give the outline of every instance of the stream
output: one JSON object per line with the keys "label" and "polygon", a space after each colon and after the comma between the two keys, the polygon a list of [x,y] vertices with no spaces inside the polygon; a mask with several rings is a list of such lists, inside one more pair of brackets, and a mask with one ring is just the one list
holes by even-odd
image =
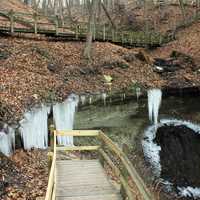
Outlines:
{"label": "stream", "polygon": [[[142,146],[139,150],[144,153],[144,161],[148,166],[150,165],[154,176],[161,181],[164,185],[166,192],[171,192],[175,193],[176,197],[182,196],[186,199],[196,199],[200,198],[200,183],[199,185],[200,176],[197,172],[200,168],[200,127],[197,125],[200,124],[200,97],[198,96],[193,97],[189,96],[176,97],[174,96],[164,96],[162,99],[162,105],[160,106],[159,115],[158,114],[159,105],[161,100],[161,95],[159,91],[155,91],[153,95],[149,93],[149,101],[144,98],[138,100],[134,99],[130,101],[119,102],[110,105],[108,101],[105,107],[103,101],[101,105],[90,105],[79,108],[75,116],[75,129],[101,129],[122,148],[123,144],[137,151]],[[164,127],[168,125],[171,125],[170,130]],[[152,101],[151,105],[148,103]],[[149,110],[149,117],[148,114],[148,108]]]}

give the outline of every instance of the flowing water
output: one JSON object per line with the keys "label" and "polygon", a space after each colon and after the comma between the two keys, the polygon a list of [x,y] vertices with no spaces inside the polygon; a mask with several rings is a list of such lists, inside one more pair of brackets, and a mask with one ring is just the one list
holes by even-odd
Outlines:
{"label": "flowing water", "polygon": [[[162,98],[162,94],[160,90],[155,89],[148,92],[148,99],[139,99],[139,101],[136,99],[125,103],[121,102],[115,104],[109,105],[109,101],[104,107],[105,102],[98,106],[91,105],[80,108],[75,117],[75,129],[101,129],[115,141],[121,148],[123,144],[127,144],[130,147],[137,148],[138,139],[140,144],[142,144],[146,162],[150,163],[152,170],[154,173],[155,177],[160,178],[162,168],[160,160],[160,154],[161,148],[154,140],[156,136],[156,130],[164,124],[171,123],[175,125],[180,124],[184,124],[193,129],[200,132],[198,124],[200,124],[200,97],[175,97],[171,96]],[[177,194],[195,199],[199,198],[199,188],[188,185],[187,187],[181,187],[177,186]],[[170,191],[173,189],[169,187],[173,183],[162,180],[162,181],[169,186],[166,188]],[[177,150],[173,149],[174,153]],[[161,97],[162,99],[162,106],[161,103]],[[169,173],[170,169],[168,169]]]}

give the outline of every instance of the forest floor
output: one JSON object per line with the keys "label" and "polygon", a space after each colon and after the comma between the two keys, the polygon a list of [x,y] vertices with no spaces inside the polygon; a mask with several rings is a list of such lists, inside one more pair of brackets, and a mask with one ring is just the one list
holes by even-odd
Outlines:
{"label": "forest floor", "polygon": [[[0,42],[0,120],[9,123],[18,121],[26,109],[30,108],[37,104],[55,101],[60,101],[67,97],[70,93],[75,93],[79,94],[86,93],[90,94],[109,91],[106,78],[104,76],[110,76],[112,80],[111,92],[115,92],[126,91],[132,87],[151,88],[178,87],[176,88],[199,86],[200,81],[198,61],[198,42],[191,43],[195,46],[194,51],[188,50],[183,51],[184,55],[177,44],[179,40],[158,49],[152,52],[148,52],[142,49],[128,49],[109,43],[94,43],[92,54],[93,59],[89,62],[83,58],[82,54],[85,44],[81,42],[57,42],[41,41],[8,37],[8,38],[1,37]],[[165,62],[169,62],[176,67],[167,69],[162,72],[157,71],[156,62],[154,58],[162,57],[163,50],[167,54]],[[175,53],[175,57],[168,57],[173,50],[179,50]],[[194,40],[198,41],[198,33],[194,33],[195,37]],[[190,48],[189,44],[185,43],[185,49]]]}
{"label": "forest floor", "polygon": [[7,157],[1,154],[0,155],[0,200],[35,200],[36,197],[45,196],[48,179],[48,170],[47,151],[41,150],[32,150],[28,151],[20,150],[16,150],[14,154],[10,157]]}

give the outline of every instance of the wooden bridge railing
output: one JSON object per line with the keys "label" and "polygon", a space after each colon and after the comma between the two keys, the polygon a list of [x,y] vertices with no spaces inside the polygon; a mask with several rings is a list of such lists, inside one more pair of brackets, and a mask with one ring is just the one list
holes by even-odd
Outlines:
{"label": "wooden bridge railing", "polygon": [[[87,23],[80,23],[80,22],[73,24],[67,24],[63,21],[57,16],[50,16],[46,17],[40,14],[36,13],[29,13],[15,12],[12,10],[0,10],[0,16],[5,18],[8,23],[4,24],[5,20],[0,20],[0,31],[4,31],[12,33],[25,33],[42,34],[49,35],[55,37],[64,37],[72,40],[79,40],[86,39],[87,31]],[[135,31],[114,30],[109,26],[105,24],[95,24],[93,34],[93,40],[101,41],[105,41],[123,44],[133,46],[144,46],[148,45],[153,46],[157,46],[167,42],[171,40],[170,36],[165,36],[157,32],[150,32],[146,33],[142,31]],[[18,25],[22,25],[22,27]],[[16,21],[18,24],[17,26]]]}
{"label": "wooden bridge railing", "polygon": [[55,195],[56,189],[56,153],[57,155],[56,148],[56,132],[53,132],[53,136],[51,137],[53,142],[52,147],[53,145],[53,149],[52,150],[53,152],[49,152],[49,157],[51,158],[52,162],[49,164],[51,164],[50,168],[48,184],[45,200],[55,200],[56,194]]}
{"label": "wooden bridge railing", "polygon": [[[99,158],[103,166],[106,162],[115,174],[120,180],[121,188],[120,192],[124,200],[128,197],[129,200],[137,199],[137,195],[141,197],[145,200],[152,200],[154,199],[145,185],[143,181],[127,157],[117,145],[108,137],[101,131],[95,130],[76,130],[72,131],[54,131],[53,143],[54,145],[54,151],[52,163],[49,178],[48,187],[45,200],[55,200],[56,170],[55,164],[56,160],[56,152],[59,151],[97,151],[99,154]],[[96,137],[97,141],[101,145],[85,146],[78,146],[64,147],[56,145],[56,136],[63,136],[86,137]],[[134,184],[137,194],[134,194],[130,185],[130,179],[132,184]],[[120,162],[120,165],[116,164]]]}

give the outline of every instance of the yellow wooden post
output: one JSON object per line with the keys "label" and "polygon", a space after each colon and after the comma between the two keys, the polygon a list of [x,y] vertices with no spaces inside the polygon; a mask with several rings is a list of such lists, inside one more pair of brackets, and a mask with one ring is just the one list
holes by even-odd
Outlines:
{"label": "yellow wooden post", "polygon": [[105,42],[106,38],[106,27],[104,23],[103,28],[103,39]]}
{"label": "yellow wooden post", "polygon": [[76,25],[76,31],[75,29],[76,33],[75,31],[76,37],[75,35],[77,41],[78,39],[78,35],[79,29],[79,25]]}
{"label": "yellow wooden post", "polygon": [[52,152],[48,152],[47,157],[48,155],[48,172],[50,175],[50,172],[52,164],[53,157],[54,153]]}
{"label": "yellow wooden post", "polygon": [[115,32],[113,28],[112,30],[112,42],[116,41],[115,40]]}
{"label": "yellow wooden post", "polygon": [[54,147],[54,133],[55,127],[52,123],[49,128],[50,132],[50,148],[53,153]]}
{"label": "yellow wooden post", "polygon": [[59,31],[59,22],[58,15],[56,15],[55,24],[56,35],[58,35]]}
{"label": "yellow wooden post", "polygon": [[33,15],[34,25],[34,33],[37,34],[37,21],[38,17],[36,11]]}
{"label": "yellow wooden post", "polygon": [[123,45],[124,42],[124,33],[121,33],[121,41]]}
{"label": "yellow wooden post", "polygon": [[14,32],[14,11],[12,10],[11,9],[9,13],[10,23],[10,31],[12,35]]}

